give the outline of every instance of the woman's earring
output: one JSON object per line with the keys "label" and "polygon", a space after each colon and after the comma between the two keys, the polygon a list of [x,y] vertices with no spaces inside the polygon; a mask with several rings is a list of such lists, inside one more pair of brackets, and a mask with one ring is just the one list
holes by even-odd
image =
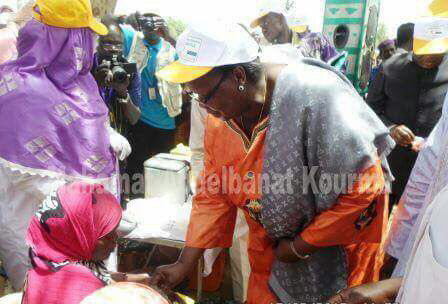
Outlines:
{"label": "woman's earring", "polygon": [[239,91],[241,92],[245,91],[245,87],[242,85],[241,84],[238,88]]}

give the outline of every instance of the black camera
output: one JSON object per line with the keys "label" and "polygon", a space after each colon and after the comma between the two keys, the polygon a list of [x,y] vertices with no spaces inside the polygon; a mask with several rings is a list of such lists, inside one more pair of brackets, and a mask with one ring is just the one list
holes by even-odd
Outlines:
{"label": "black camera", "polygon": [[110,69],[112,73],[112,82],[117,83],[124,83],[127,79],[127,75],[131,75],[131,77],[136,74],[137,74],[137,67],[135,63],[129,63],[123,58],[115,58],[117,57],[113,58],[110,64]]}
{"label": "black camera", "polygon": [[155,29],[155,18],[151,16],[141,16],[137,18],[137,21],[139,25],[142,30],[150,31],[154,31]]}

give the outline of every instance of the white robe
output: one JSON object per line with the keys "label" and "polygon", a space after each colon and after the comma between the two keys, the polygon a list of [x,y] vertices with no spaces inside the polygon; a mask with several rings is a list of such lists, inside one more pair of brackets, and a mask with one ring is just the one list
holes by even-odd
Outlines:
{"label": "white robe", "polygon": [[441,304],[446,303],[448,296],[448,290],[446,287],[448,284],[448,241],[446,237],[446,233],[448,229],[448,222],[445,220],[448,215],[448,185],[435,198],[428,207],[422,218],[409,259],[404,280],[396,301],[397,303],[406,304],[420,303],[437,304]]}
{"label": "white robe", "polygon": [[417,231],[424,213],[427,208],[431,203],[438,192],[448,184],[448,95],[445,101],[441,118],[427,140],[424,149],[420,152],[410,177],[395,214],[391,228],[386,243],[386,252],[399,260],[398,264],[393,275],[395,277],[400,277],[404,275],[405,268],[410,255]]}

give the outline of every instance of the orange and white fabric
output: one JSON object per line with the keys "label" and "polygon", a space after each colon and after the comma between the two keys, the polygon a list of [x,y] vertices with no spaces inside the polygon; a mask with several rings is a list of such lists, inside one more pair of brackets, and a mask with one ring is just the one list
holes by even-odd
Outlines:
{"label": "orange and white fabric", "polygon": [[[205,169],[198,185],[198,191],[193,201],[193,205],[187,237],[186,246],[200,248],[231,247],[238,208],[244,212],[249,229],[248,253],[251,269],[249,281],[247,304],[261,304],[276,303],[277,299],[270,290],[268,282],[274,257],[274,244],[258,220],[261,206],[258,201],[262,193],[253,185],[258,185],[261,174],[265,138],[268,118],[259,123],[255,128],[251,138],[247,137],[234,121],[225,122],[209,115],[206,122],[205,135]],[[381,262],[379,253],[380,241],[385,230],[387,221],[387,210],[385,202],[379,203],[376,211],[378,215],[370,226],[358,239],[365,241],[353,246],[353,239],[358,235],[353,223],[371,203],[373,197],[386,198],[382,194],[381,186],[372,182],[384,180],[380,161],[376,165],[363,172],[368,176],[374,176],[378,178],[368,178],[355,185],[353,193],[339,197],[338,202],[333,208],[319,215],[302,233],[302,237],[311,244],[317,246],[331,246],[335,244],[346,245],[350,275],[348,285],[352,286],[373,281],[378,279]],[[373,191],[360,191],[368,189]]]}

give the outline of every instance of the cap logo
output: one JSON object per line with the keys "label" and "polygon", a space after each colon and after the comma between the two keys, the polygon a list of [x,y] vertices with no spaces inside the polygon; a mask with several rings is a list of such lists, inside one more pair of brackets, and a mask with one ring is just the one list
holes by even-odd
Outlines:
{"label": "cap logo", "polygon": [[197,57],[198,54],[195,52],[191,51],[187,51],[187,54],[191,56]]}
{"label": "cap logo", "polygon": [[432,36],[439,37],[437,36],[442,36],[444,33],[444,29],[440,26],[435,25],[433,26],[428,28],[428,34]]}
{"label": "cap logo", "polygon": [[184,48],[181,54],[181,59],[190,62],[195,62],[198,60],[198,56],[202,45],[202,39],[197,37],[192,36],[194,37],[188,37],[185,44]]}

